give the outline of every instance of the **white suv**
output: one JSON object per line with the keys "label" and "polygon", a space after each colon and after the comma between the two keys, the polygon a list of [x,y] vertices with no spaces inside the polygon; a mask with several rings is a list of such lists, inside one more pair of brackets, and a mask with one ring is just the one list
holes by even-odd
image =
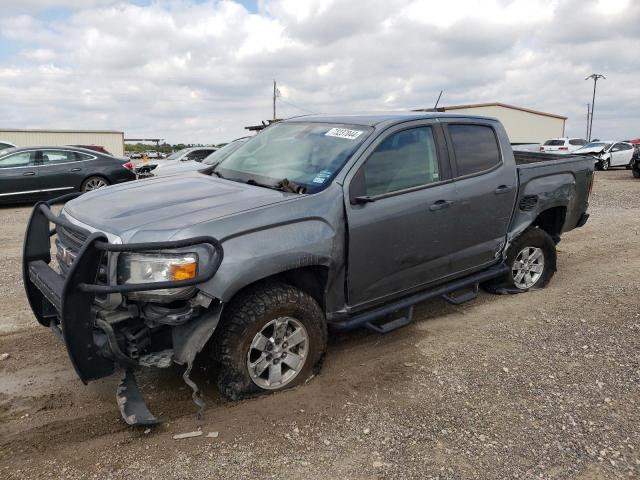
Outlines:
{"label": "white suv", "polygon": [[569,153],[579,148],[580,148],[588,143],[585,139],[577,138],[570,138],[564,137],[562,138],[557,138],[548,140],[543,143],[540,147],[540,152],[552,152],[560,154]]}

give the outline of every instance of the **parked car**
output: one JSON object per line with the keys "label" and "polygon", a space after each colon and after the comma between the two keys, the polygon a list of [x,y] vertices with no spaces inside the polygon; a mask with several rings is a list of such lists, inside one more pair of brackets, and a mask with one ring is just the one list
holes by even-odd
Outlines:
{"label": "parked car", "polygon": [[[213,168],[90,192],[65,203],[59,216],[44,205],[35,208],[26,232],[23,267],[27,298],[39,323],[61,333],[77,373],[84,382],[111,375],[119,364],[128,371],[116,394],[122,415],[128,424],[152,424],[158,422],[145,405],[135,382],[133,369],[139,366],[165,368],[173,364],[186,365],[183,377],[197,398],[197,388],[189,376],[196,355],[203,350],[202,362],[215,362],[219,390],[232,399],[306,383],[320,368],[326,350],[328,329],[345,330],[362,326],[383,334],[410,323],[415,303],[440,296],[455,305],[476,298],[480,283],[494,293],[517,293],[546,286],[556,270],[556,245],[563,233],[585,224],[594,168],[593,158],[513,151],[503,126],[497,120],[481,117],[424,112],[362,116],[309,116],[282,121],[263,130]],[[50,222],[56,225],[58,269],[50,267]]]}
{"label": "parked car", "polygon": [[134,152],[130,154],[129,158],[132,159],[140,159],[142,158],[142,154],[138,152]]}
{"label": "parked car", "polygon": [[164,165],[170,166],[175,165],[175,162],[190,161],[200,162],[209,155],[218,149],[215,147],[189,147],[176,152],[169,156],[161,162],[143,164],[136,168],[136,173],[142,178],[157,174],[156,173],[158,168],[160,168]]}
{"label": "parked car", "polygon": [[16,146],[16,145],[10,142],[4,140],[0,140],[0,151],[3,150],[10,148],[15,148]]}
{"label": "parked car", "polygon": [[151,175],[156,176],[163,176],[203,169],[216,163],[220,162],[240,147],[243,143],[247,141],[249,137],[244,137],[235,140],[227,144],[205,157],[201,157],[199,154],[187,155],[178,160],[168,160],[159,164],[156,168],[152,170]]}
{"label": "parked car", "polygon": [[587,140],[579,138],[571,138],[564,137],[547,140],[539,148],[541,152],[554,153],[563,154],[570,153],[579,148],[587,144]]}
{"label": "parked car", "polygon": [[85,192],[113,184],[134,180],[133,165],[125,160],[78,147],[54,146],[50,147],[28,147],[16,148],[0,151],[0,203],[5,204],[39,200],[72,192]]}
{"label": "parked car", "polygon": [[640,143],[634,143],[634,156],[633,154],[631,165],[632,173],[635,178],[640,178]]}
{"label": "parked car", "polygon": [[572,153],[583,155],[590,155],[594,157],[596,163],[596,167],[600,170],[607,170],[611,167],[618,167],[623,166],[627,168],[631,168],[631,163],[634,152],[634,148],[632,144],[627,142],[601,141],[592,142],[579,149]]}

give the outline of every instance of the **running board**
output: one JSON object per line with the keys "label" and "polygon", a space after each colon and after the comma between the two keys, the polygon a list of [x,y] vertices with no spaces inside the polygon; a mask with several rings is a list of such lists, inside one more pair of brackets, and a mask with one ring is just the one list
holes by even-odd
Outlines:
{"label": "running board", "polygon": [[[447,301],[455,303],[471,300],[477,296],[478,284],[508,274],[509,268],[504,264],[499,264],[488,269],[409,296],[355,315],[345,320],[330,323],[331,328],[340,331],[345,331],[364,326],[380,333],[387,333],[411,322],[411,315],[406,315],[401,319],[392,320],[388,327],[380,327],[376,322],[400,310],[404,310],[416,304],[435,297],[444,297]],[[471,291],[458,296],[452,296],[451,293],[471,287]]]}
{"label": "running board", "polygon": [[456,291],[453,291],[446,294],[442,295],[442,298],[451,304],[455,305],[459,305],[466,302],[476,299],[478,297],[479,287],[479,283],[476,283],[468,289],[462,293],[455,295]]}
{"label": "running board", "polygon": [[366,328],[381,334],[385,334],[409,324],[413,321],[413,305],[401,311],[393,312],[402,314],[398,317],[388,316],[383,318],[384,321],[370,321],[365,324]]}

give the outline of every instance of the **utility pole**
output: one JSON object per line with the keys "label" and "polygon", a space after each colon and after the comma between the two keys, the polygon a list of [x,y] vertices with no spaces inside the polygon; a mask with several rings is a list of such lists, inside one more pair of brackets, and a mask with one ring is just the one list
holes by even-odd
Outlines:
{"label": "utility pole", "polygon": [[596,87],[598,79],[606,79],[605,75],[595,73],[585,77],[585,80],[591,79],[595,80],[594,81],[593,95],[591,105],[591,116],[589,125],[588,136],[588,140],[591,141],[592,131],[592,126],[594,114],[595,107],[595,103]]}
{"label": "utility pole", "polygon": [[587,103],[587,110],[586,129],[586,134],[585,138],[589,138],[589,131],[590,113],[590,105],[591,104]]}
{"label": "utility pole", "polygon": [[277,120],[276,119],[276,105],[277,91],[276,82],[274,79],[273,84],[273,121]]}
{"label": "utility pole", "polygon": [[434,106],[434,110],[438,108],[437,107],[441,98],[442,94],[443,94],[443,90],[441,90],[437,99]]}

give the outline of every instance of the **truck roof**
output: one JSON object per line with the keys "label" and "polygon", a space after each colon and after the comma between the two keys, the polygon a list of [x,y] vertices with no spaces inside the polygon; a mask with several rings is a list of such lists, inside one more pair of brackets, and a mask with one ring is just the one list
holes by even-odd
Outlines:
{"label": "truck roof", "polygon": [[475,115],[435,112],[384,112],[382,113],[339,114],[331,115],[308,115],[296,117],[285,120],[287,122],[306,122],[329,123],[336,123],[357,125],[374,126],[385,123],[388,124],[400,123],[413,120],[440,118],[461,118],[491,120],[496,120],[495,118]]}

